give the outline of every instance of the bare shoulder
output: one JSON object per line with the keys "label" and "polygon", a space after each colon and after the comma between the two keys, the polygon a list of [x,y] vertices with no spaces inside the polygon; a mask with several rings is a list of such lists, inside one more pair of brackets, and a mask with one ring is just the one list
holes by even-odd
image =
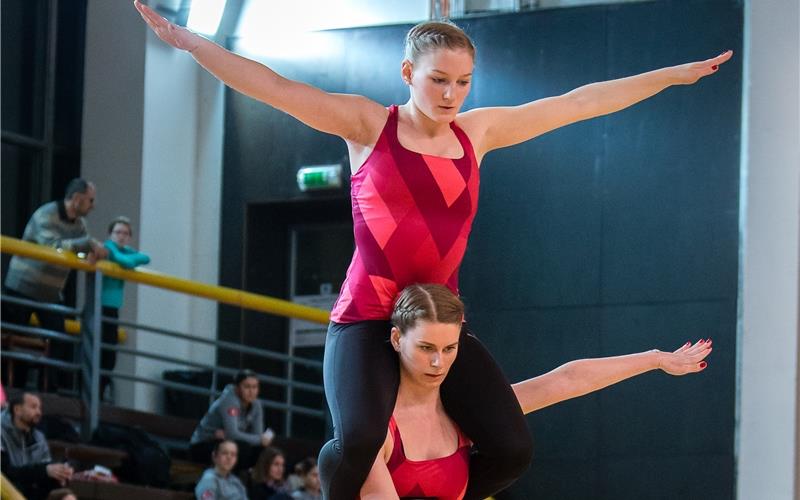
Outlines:
{"label": "bare shoulder", "polygon": [[471,110],[458,114],[456,118],[456,124],[465,132],[473,146],[479,164],[483,157],[488,151],[486,145],[486,137],[487,131],[491,123],[491,108],[476,108]]}
{"label": "bare shoulder", "polygon": [[389,110],[380,104],[366,97],[358,95],[351,95],[347,97],[352,99],[355,106],[359,112],[359,121],[361,126],[357,132],[353,137],[347,137],[347,141],[359,146],[372,148],[377,140],[385,124],[389,114]]}

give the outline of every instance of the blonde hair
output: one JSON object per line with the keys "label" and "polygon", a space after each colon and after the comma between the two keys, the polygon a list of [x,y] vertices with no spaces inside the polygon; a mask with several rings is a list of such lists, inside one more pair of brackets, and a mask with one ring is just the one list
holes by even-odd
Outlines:
{"label": "blonde hair", "polygon": [[449,324],[459,324],[463,321],[464,311],[464,303],[445,286],[436,284],[415,284],[407,287],[400,293],[395,304],[391,318],[392,324],[399,329],[401,333],[415,326],[419,320]]}
{"label": "blonde hair", "polygon": [[445,48],[453,50],[460,49],[467,50],[474,60],[475,54],[475,45],[468,35],[459,27],[450,21],[427,21],[419,24],[411,28],[405,38],[405,58],[414,63],[423,55],[434,50]]}

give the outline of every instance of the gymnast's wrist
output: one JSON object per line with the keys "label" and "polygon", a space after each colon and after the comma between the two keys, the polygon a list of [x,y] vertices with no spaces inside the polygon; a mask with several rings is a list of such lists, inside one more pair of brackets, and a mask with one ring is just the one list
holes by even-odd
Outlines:
{"label": "gymnast's wrist", "polygon": [[657,349],[653,349],[647,352],[650,354],[651,360],[651,369],[663,370],[663,357],[665,353]]}

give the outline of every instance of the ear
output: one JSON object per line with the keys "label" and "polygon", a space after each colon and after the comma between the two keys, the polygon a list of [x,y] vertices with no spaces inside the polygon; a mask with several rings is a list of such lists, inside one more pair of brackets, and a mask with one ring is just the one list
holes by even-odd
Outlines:
{"label": "ear", "polygon": [[403,80],[407,85],[411,85],[413,69],[413,64],[409,59],[404,59],[401,64],[401,76]]}
{"label": "ear", "polygon": [[395,351],[399,351],[400,331],[399,329],[393,326],[391,330],[390,339],[392,346],[393,347]]}

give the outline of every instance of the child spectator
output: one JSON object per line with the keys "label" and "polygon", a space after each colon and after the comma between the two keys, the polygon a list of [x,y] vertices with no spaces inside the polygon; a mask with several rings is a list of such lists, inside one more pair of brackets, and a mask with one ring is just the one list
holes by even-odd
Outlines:
{"label": "child spectator", "polygon": [[237,461],[238,448],[235,442],[231,440],[222,440],[217,443],[212,453],[213,468],[205,470],[195,489],[195,496],[197,500],[212,500],[216,499],[233,500],[248,500],[247,494],[244,486],[236,475],[232,473]]}
{"label": "child spectator", "polygon": [[321,488],[318,468],[316,459],[313,457],[309,457],[298,463],[295,469],[298,473],[303,482],[300,488],[292,493],[292,498],[296,500],[321,500]]}

